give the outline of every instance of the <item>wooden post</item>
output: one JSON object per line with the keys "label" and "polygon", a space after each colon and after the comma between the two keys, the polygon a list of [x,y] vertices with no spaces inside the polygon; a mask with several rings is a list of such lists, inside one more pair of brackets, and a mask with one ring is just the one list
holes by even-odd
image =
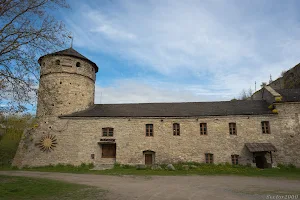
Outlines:
{"label": "wooden post", "polygon": [[270,150],[271,163],[272,165],[273,163],[272,152]]}

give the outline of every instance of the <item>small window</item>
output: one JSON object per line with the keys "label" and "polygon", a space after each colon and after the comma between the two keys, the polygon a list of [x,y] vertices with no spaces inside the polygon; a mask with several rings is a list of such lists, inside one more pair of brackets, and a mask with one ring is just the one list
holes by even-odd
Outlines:
{"label": "small window", "polygon": [[231,155],[232,165],[237,165],[240,163],[238,161],[239,155]]}
{"label": "small window", "polygon": [[146,124],[146,136],[153,136],[153,124]]}
{"label": "small window", "polygon": [[180,124],[176,123],[174,123],[173,126],[173,135],[176,136],[180,136]]}
{"label": "small window", "polygon": [[55,63],[56,65],[60,65],[60,60],[56,60]]}
{"label": "small window", "polygon": [[237,123],[229,123],[229,131],[230,135],[237,135],[236,124]]}
{"label": "small window", "polygon": [[112,137],[113,135],[113,133],[114,129],[112,128],[102,128],[102,134],[103,132],[102,136],[107,136]]}
{"label": "small window", "polygon": [[79,63],[78,61],[76,64],[76,67],[80,67],[81,65],[80,61]]}
{"label": "small window", "polygon": [[207,135],[207,123],[200,123],[200,135]]}
{"label": "small window", "polygon": [[208,163],[213,163],[213,154],[209,153],[205,153],[205,162]]}
{"label": "small window", "polygon": [[261,123],[262,129],[262,133],[265,134],[270,134],[270,128],[269,121],[262,121]]}

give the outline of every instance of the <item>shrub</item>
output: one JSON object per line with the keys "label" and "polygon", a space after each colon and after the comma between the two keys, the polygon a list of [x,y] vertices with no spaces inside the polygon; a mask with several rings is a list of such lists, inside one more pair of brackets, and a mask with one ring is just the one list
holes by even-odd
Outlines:
{"label": "shrub", "polygon": [[290,163],[289,165],[288,163],[288,168],[293,169],[297,168],[296,167],[294,164]]}
{"label": "shrub", "polygon": [[279,167],[281,169],[288,170],[292,169],[296,169],[296,166],[290,163],[291,164],[284,165],[286,164],[278,164],[277,167]]}
{"label": "shrub", "polygon": [[278,102],[282,101],[282,96],[278,96],[280,97],[275,97],[275,101]]}
{"label": "shrub", "polygon": [[114,165],[115,168],[120,167],[120,163],[116,162]]}
{"label": "shrub", "polygon": [[271,105],[267,107],[271,110],[275,109],[274,108],[274,105],[272,103]]}

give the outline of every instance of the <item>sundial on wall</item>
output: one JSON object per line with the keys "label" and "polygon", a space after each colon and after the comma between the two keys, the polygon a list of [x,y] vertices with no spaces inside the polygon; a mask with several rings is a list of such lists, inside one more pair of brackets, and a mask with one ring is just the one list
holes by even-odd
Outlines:
{"label": "sundial on wall", "polygon": [[45,152],[49,152],[53,151],[57,144],[57,140],[55,135],[48,134],[44,136],[40,139],[40,140],[38,144],[38,148],[39,147],[41,151]]}

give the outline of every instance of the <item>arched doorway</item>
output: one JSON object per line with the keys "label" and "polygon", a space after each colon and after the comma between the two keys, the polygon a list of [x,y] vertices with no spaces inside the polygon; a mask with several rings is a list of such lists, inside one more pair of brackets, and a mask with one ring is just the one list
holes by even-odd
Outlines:
{"label": "arched doorway", "polygon": [[143,152],[145,165],[153,165],[155,162],[155,152],[151,150],[146,150],[144,151]]}

